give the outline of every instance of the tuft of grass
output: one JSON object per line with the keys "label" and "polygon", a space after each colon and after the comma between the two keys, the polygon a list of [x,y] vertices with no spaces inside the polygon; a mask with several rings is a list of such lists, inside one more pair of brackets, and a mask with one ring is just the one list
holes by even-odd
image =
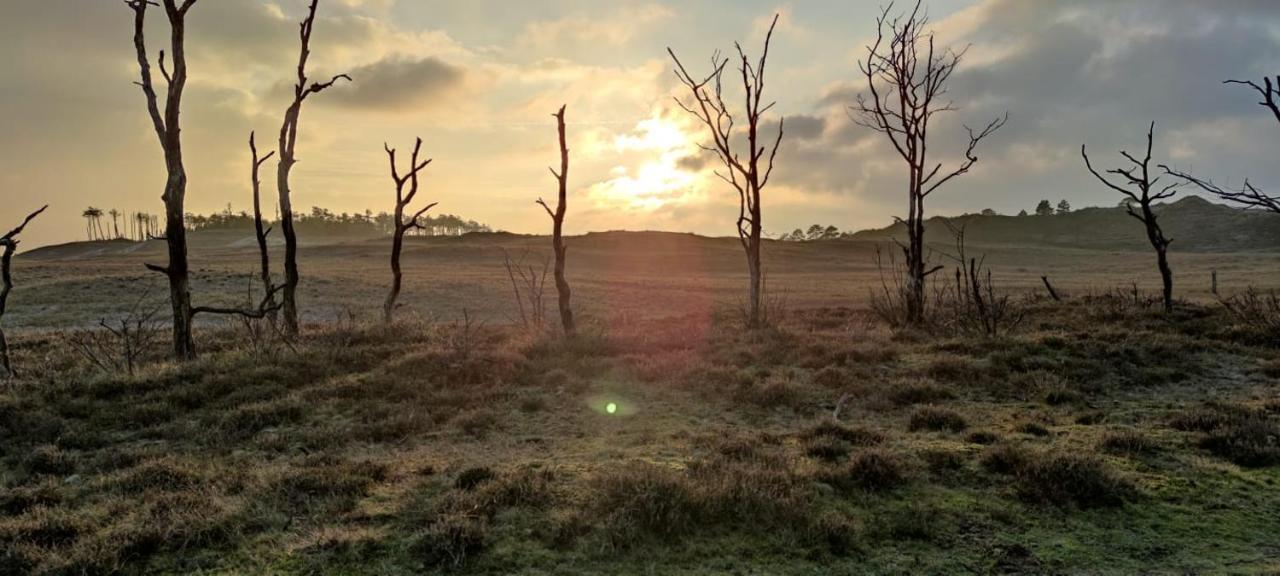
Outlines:
{"label": "tuft of grass", "polygon": [[1051,435],[1050,430],[1040,423],[1028,421],[1021,423],[1014,427],[1014,431],[1018,433],[1039,437],[1047,437]]}
{"label": "tuft of grass", "polygon": [[1203,432],[1207,435],[1200,441],[1200,446],[1215,455],[1244,467],[1257,468],[1280,464],[1280,425],[1264,410],[1257,410],[1235,404],[1210,403],[1203,406],[1185,411],[1172,419],[1171,426],[1178,430]]}
{"label": "tuft of grass", "polygon": [[1108,432],[1099,443],[1099,447],[1102,451],[1113,454],[1132,455],[1142,455],[1153,454],[1159,450],[1159,444],[1142,433],[1135,430],[1119,430]]}
{"label": "tuft of grass", "polygon": [[1082,509],[1119,506],[1134,492],[1129,483],[1115,474],[1098,457],[1066,453],[1043,453],[1035,455],[1016,469],[1016,489],[1020,498],[1028,502],[1063,506],[1075,506]]}
{"label": "tuft of grass", "polygon": [[882,449],[869,449],[857,453],[846,463],[834,470],[821,472],[818,479],[847,491],[881,492],[898,488],[907,482],[908,478],[907,466],[900,454]]}
{"label": "tuft of grass", "polygon": [[968,424],[965,418],[953,410],[931,406],[926,406],[917,409],[911,416],[908,425],[909,431],[941,431],[960,432],[966,429]]}
{"label": "tuft of grass", "polygon": [[1023,445],[1014,443],[996,444],[984,452],[979,461],[980,465],[989,472],[1000,474],[1014,474],[1025,466],[1027,462],[1031,460],[1032,455]]}
{"label": "tuft of grass", "polygon": [[440,567],[457,568],[481,553],[486,547],[489,528],[488,520],[481,516],[460,513],[443,515],[415,535],[409,551],[429,567]]}
{"label": "tuft of grass", "polygon": [[849,427],[833,420],[825,420],[800,433],[800,439],[807,441],[811,441],[823,438],[838,440],[852,445],[865,447],[877,445],[883,442],[885,438],[883,433],[864,427]]}

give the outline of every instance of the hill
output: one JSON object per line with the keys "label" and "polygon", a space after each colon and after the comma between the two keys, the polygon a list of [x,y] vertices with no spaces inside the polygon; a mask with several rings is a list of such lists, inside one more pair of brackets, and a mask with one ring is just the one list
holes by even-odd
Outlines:
{"label": "hill", "polygon": [[[956,217],[934,217],[926,225],[926,240],[931,243],[948,244],[953,241],[948,223],[955,227],[964,226],[968,243],[1037,246],[1129,251],[1149,248],[1142,226],[1121,207],[1107,208],[1087,208],[1061,215],[1039,216],[967,215]],[[1188,196],[1171,203],[1157,206],[1156,211],[1167,236],[1174,239],[1171,251],[1214,253],[1280,250],[1280,215],[1215,204],[1197,196]],[[862,231],[852,235],[855,239],[881,241],[905,236],[905,229],[900,223],[885,228]]]}

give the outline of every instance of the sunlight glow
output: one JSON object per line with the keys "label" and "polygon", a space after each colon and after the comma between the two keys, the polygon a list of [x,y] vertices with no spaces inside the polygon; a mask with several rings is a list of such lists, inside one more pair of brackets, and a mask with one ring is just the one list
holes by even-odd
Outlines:
{"label": "sunlight glow", "polygon": [[681,160],[698,152],[693,140],[676,122],[660,117],[653,117],[639,122],[631,133],[615,136],[614,151],[620,154],[635,154],[642,158],[635,168],[624,165],[614,166],[609,179],[591,186],[588,191],[590,197],[603,207],[628,211],[652,212],[674,204],[685,204],[700,197],[699,174],[681,167]]}

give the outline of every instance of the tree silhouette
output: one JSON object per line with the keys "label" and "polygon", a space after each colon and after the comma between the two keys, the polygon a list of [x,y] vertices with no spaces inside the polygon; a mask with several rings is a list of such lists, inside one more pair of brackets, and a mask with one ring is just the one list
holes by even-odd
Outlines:
{"label": "tree silhouette", "polygon": [[[20,225],[0,237],[0,292],[0,321],[2,321],[7,305],[7,300],[13,286],[11,270],[13,256],[19,243],[17,237],[31,221],[47,209],[47,204],[26,217]],[[2,323],[0,323],[0,368],[5,376],[16,376],[17,372],[13,367],[9,354],[9,350]]]}
{"label": "tree silhouette", "polygon": [[[389,157],[391,174],[396,190],[396,195],[393,219],[393,235],[390,262],[393,275],[392,284],[384,304],[384,322],[391,325],[396,304],[402,285],[401,254],[403,247],[405,232],[421,227],[420,218],[437,203],[430,203],[416,212],[406,221],[405,216],[406,210],[419,192],[419,173],[432,163],[432,158],[419,162],[422,141],[419,137],[415,143],[408,173],[403,176],[399,174],[396,159],[396,151],[384,143],[384,148]],[[406,183],[410,188],[405,191]]]}
{"label": "tree silhouette", "polygon": [[[1159,166],[1168,174],[1184,180],[1225,201],[1241,205],[1247,208],[1255,208],[1280,213],[1280,197],[1273,196],[1258,188],[1246,178],[1240,188],[1232,189],[1218,185],[1210,180],[1198,178],[1187,172],[1175,170],[1165,165]],[[1278,122],[1280,119],[1280,75],[1273,80],[1269,77],[1264,77],[1262,86],[1252,81],[1228,80],[1224,83],[1248,86],[1261,95],[1263,99],[1258,103],[1269,110]]]}
{"label": "tree silhouette", "polygon": [[907,323],[918,324],[924,320],[926,280],[942,266],[926,270],[924,239],[925,227],[925,199],[947,182],[968,172],[978,161],[975,151],[979,143],[1000,129],[1007,121],[1007,114],[992,121],[978,132],[968,128],[969,140],[964,159],[955,169],[943,173],[941,163],[930,168],[927,155],[930,124],[936,114],[956,110],[951,102],[942,100],[946,96],[948,83],[965,53],[947,48],[935,50],[933,33],[924,31],[929,22],[918,1],[910,14],[891,18],[892,5],[886,6],[877,20],[877,38],[868,48],[866,59],[858,63],[871,97],[859,95],[857,105],[850,107],[850,117],[857,124],[884,134],[908,166],[908,213],[905,221],[898,218],[907,228],[908,243],[902,247],[906,258],[905,314]]}
{"label": "tree silhouette", "polygon": [[1100,182],[1123,195],[1132,202],[1126,205],[1126,213],[1143,223],[1150,243],[1157,254],[1157,262],[1163,285],[1163,305],[1166,313],[1171,312],[1173,308],[1172,292],[1173,288],[1172,272],[1167,257],[1167,249],[1172,240],[1165,237],[1152,208],[1153,203],[1174,196],[1180,183],[1168,184],[1156,191],[1160,177],[1151,178],[1151,160],[1155,122],[1152,122],[1148,131],[1146,153],[1141,160],[1124,151],[1120,153],[1132,166],[1126,169],[1118,168],[1105,171],[1123,178],[1123,184],[1114,183],[1094,169],[1087,154],[1086,147],[1082,145],[1081,154],[1088,169]]}
{"label": "tree silhouette", "polygon": [[165,205],[166,221],[165,239],[168,247],[169,263],[165,266],[146,264],[149,269],[164,274],[169,280],[174,354],[180,360],[192,359],[195,354],[192,332],[193,313],[190,298],[184,204],[187,182],[182,150],[180,117],[182,100],[187,80],[187,65],[185,55],[185,26],[187,13],[197,0],[183,0],[180,6],[176,0],[163,0],[163,8],[171,27],[170,48],[173,61],[172,74],[165,67],[165,52],[161,49],[158,61],[160,70],[167,84],[163,113],[153,84],[149,57],[145,42],[145,24],[147,8],[156,4],[150,0],[127,0],[126,4],[134,11],[134,42],[140,74],[139,85],[142,89],[157,138],[164,152],[167,178],[162,199]]}
{"label": "tree silhouette", "polygon": [[554,116],[557,120],[560,156],[560,170],[550,169],[558,184],[558,202],[554,211],[540,197],[537,201],[551,218],[553,223],[553,233],[552,237],[555,260],[553,272],[558,295],[558,307],[561,318],[562,328],[566,336],[575,335],[576,327],[570,302],[571,296],[571,289],[565,277],[566,249],[563,238],[563,225],[567,209],[567,187],[569,164],[569,150],[567,146],[565,118],[565,106],[562,106]]}
{"label": "tree silhouette", "polygon": [[350,75],[340,74],[325,82],[309,83],[306,68],[310,53],[310,44],[319,0],[312,0],[306,17],[300,25],[300,38],[301,46],[297,70],[297,81],[294,87],[294,97],[286,112],[279,136],[277,182],[279,196],[280,224],[285,243],[285,282],[283,288],[283,307],[286,332],[295,336],[299,329],[296,295],[300,279],[297,261],[298,246],[291,199],[290,178],[292,168],[297,162],[296,149],[300,112],[306,99],[331,87],[340,79],[351,81]]}
{"label": "tree silhouette", "polygon": [[776,103],[764,103],[765,75],[771,41],[778,19],[776,14],[765,37],[761,58],[753,64],[739,43],[735,43],[745,101],[743,114],[746,122],[745,155],[738,140],[742,135],[736,130],[738,119],[723,97],[723,76],[730,59],[715,52],[712,58],[712,70],[707,76],[696,78],[690,74],[671,48],[667,50],[675,63],[677,76],[690,93],[693,102],[687,104],[677,98],[677,104],[707,128],[712,137],[712,146],[700,145],[704,150],[716,153],[725,170],[714,172],[739,193],[739,211],[736,228],[747,259],[749,275],[749,299],[747,307],[747,323],[750,328],[760,328],[765,322],[763,307],[762,234],[763,229],[761,195],[769,180],[783,135],[785,119],[779,121],[777,136],[770,147],[766,147],[760,130],[764,116]]}

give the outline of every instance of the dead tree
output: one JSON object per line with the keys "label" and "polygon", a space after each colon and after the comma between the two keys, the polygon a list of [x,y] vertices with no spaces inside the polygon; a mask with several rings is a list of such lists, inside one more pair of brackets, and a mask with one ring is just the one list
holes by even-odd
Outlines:
{"label": "dead tree", "polygon": [[933,33],[925,30],[928,20],[918,1],[910,14],[891,17],[892,5],[886,7],[877,19],[877,38],[868,48],[866,60],[859,62],[859,68],[866,81],[870,97],[859,95],[857,103],[849,109],[851,119],[857,124],[884,134],[908,166],[908,208],[906,220],[895,218],[907,228],[907,244],[901,246],[905,254],[906,282],[903,298],[907,300],[902,307],[908,324],[918,324],[924,320],[927,278],[942,267],[926,269],[925,232],[925,200],[947,182],[968,172],[978,161],[975,151],[979,143],[1000,129],[1007,122],[1008,114],[992,121],[979,131],[966,127],[969,137],[963,160],[956,168],[944,172],[942,163],[930,165],[928,153],[930,123],[936,114],[957,110],[951,101],[945,101],[949,81],[963,59],[965,51],[946,48],[935,50]]}
{"label": "dead tree", "polygon": [[150,0],[127,0],[126,4],[134,11],[134,41],[140,73],[140,85],[158,139],[163,149],[168,176],[162,197],[166,213],[166,230],[164,238],[167,242],[169,261],[167,266],[147,264],[147,268],[162,273],[169,279],[174,355],[181,360],[192,359],[195,354],[192,333],[193,312],[190,298],[184,202],[187,183],[181,140],[180,116],[182,99],[187,79],[187,69],[185,53],[185,17],[196,0],[163,0],[163,7],[171,28],[170,48],[173,64],[172,74],[166,67],[164,50],[160,51],[158,61],[160,71],[168,86],[162,112],[152,80],[152,74],[144,34],[147,9],[156,3]]}
{"label": "dead tree", "polygon": [[1118,168],[1105,171],[1124,178],[1122,185],[1114,183],[1094,169],[1087,154],[1086,147],[1082,144],[1081,153],[1087,168],[1100,182],[1131,200],[1126,205],[1126,210],[1129,215],[1143,223],[1149,241],[1157,254],[1157,262],[1163,285],[1163,306],[1166,313],[1173,310],[1173,278],[1166,251],[1172,240],[1165,237],[1153,209],[1153,203],[1173,197],[1181,183],[1168,184],[1157,190],[1160,178],[1151,176],[1151,160],[1155,122],[1152,122],[1148,131],[1146,153],[1141,160],[1125,151],[1119,153],[1133,166],[1129,168]]}
{"label": "dead tree", "polygon": [[310,53],[310,40],[312,35],[318,0],[311,0],[308,14],[300,26],[300,36],[301,46],[293,101],[286,111],[279,138],[277,180],[279,196],[280,224],[285,244],[283,299],[283,308],[286,333],[296,335],[299,329],[296,294],[300,279],[297,261],[298,244],[294,226],[289,177],[292,167],[297,163],[296,146],[300,114],[304,101],[310,96],[321,92],[331,87],[340,79],[352,80],[347,74],[336,75],[328,81],[308,84],[306,66]]}
{"label": "dead tree", "polygon": [[[775,15],[765,39],[761,57],[753,64],[739,43],[735,43],[744,95],[744,111],[732,111],[724,98],[723,81],[729,58],[713,53],[711,73],[704,77],[694,77],[685,67],[670,47],[668,51],[674,62],[676,75],[689,92],[693,100],[689,104],[676,97],[676,103],[706,127],[712,136],[712,145],[700,145],[704,150],[715,153],[724,168],[714,173],[734,188],[739,195],[739,211],[736,228],[747,259],[749,275],[749,297],[746,314],[749,328],[759,328],[767,322],[763,308],[762,235],[763,230],[761,196],[771,176],[784,131],[785,118],[779,120],[778,131],[771,147],[766,147],[760,130],[764,116],[776,103],[763,101],[766,67],[772,35],[779,18]],[[745,115],[745,155],[738,140],[741,136],[735,114]]]}
{"label": "dead tree", "polygon": [[566,139],[565,106],[562,106],[554,116],[557,120],[561,164],[558,172],[553,168],[549,169],[558,182],[558,203],[553,211],[541,197],[537,201],[552,219],[553,225],[552,243],[555,259],[553,273],[558,296],[558,306],[563,330],[566,336],[573,336],[577,330],[570,302],[571,290],[565,276],[566,256],[566,248],[563,238],[563,225],[567,209],[567,187],[569,163],[569,152]]}
{"label": "dead tree", "polygon": [[[17,238],[29,223],[49,207],[46,205],[26,217],[21,224],[4,235],[0,237],[0,247],[3,251],[0,255],[0,321],[2,321],[6,309],[7,299],[13,287],[11,271],[12,259],[19,243]],[[5,376],[16,376],[18,372],[13,368],[9,353],[8,345],[3,329],[4,324],[0,323],[0,368]]]}
{"label": "dead tree", "polygon": [[[431,203],[417,211],[406,221],[405,216],[406,210],[419,191],[419,173],[432,163],[432,158],[419,162],[422,140],[418,137],[412,154],[409,172],[403,176],[398,173],[396,151],[384,143],[384,148],[389,157],[391,173],[396,189],[396,198],[393,216],[393,233],[390,263],[393,277],[392,284],[384,305],[384,322],[391,325],[396,304],[402,285],[401,255],[406,231],[422,228],[419,218],[437,204]],[[409,188],[406,194],[405,189],[406,183]]]}
{"label": "dead tree", "polygon": [[251,132],[249,143],[251,154],[251,181],[253,200],[255,235],[259,249],[260,259],[260,277],[264,292],[269,296],[266,302],[268,306],[274,308],[276,303],[274,297],[275,286],[272,280],[268,247],[268,236],[272,229],[265,226],[261,208],[260,180],[259,176],[261,166],[269,160],[276,152],[272,151],[260,158],[256,145],[255,133]]}
{"label": "dead tree", "polygon": [[[1217,185],[1210,180],[1198,178],[1188,173],[1172,169],[1164,165],[1160,166],[1168,174],[1174,176],[1198,187],[1202,190],[1223,200],[1249,208],[1259,209],[1280,213],[1280,197],[1273,196],[1258,188],[1246,179],[1238,190]],[[1262,96],[1262,100],[1258,103],[1269,110],[1276,119],[1280,122],[1280,76],[1274,78],[1264,77],[1262,86],[1253,81],[1227,80],[1224,84],[1237,84],[1250,87]]]}

